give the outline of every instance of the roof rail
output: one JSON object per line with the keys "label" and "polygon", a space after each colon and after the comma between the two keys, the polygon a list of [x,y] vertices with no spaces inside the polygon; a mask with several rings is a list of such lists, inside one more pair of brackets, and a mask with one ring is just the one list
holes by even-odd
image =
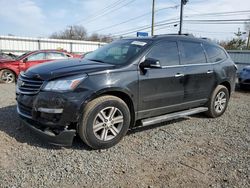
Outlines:
{"label": "roof rail", "polygon": [[178,36],[176,35],[189,36],[194,37],[194,35],[193,34],[185,33],[181,34],[175,33],[171,33],[169,34],[165,34],[155,35],[152,37],[156,37],[154,38],[165,36],[174,35]]}

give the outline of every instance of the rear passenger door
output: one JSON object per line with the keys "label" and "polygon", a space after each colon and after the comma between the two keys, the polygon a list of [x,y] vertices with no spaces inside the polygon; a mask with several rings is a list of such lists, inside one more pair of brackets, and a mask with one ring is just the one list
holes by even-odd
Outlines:
{"label": "rear passenger door", "polygon": [[207,62],[206,54],[204,48],[200,42],[192,41],[179,41],[180,50],[181,58],[181,63],[184,67],[184,78],[183,82],[184,86],[184,102],[190,104],[190,107],[198,106],[206,101],[209,97],[214,86],[215,81],[215,77],[213,68],[213,64]]}

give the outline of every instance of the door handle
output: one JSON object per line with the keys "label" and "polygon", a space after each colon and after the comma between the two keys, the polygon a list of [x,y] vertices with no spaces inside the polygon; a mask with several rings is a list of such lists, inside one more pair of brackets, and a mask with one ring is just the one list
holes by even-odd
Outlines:
{"label": "door handle", "polygon": [[174,76],[177,77],[183,77],[184,75],[185,74],[178,73]]}
{"label": "door handle", "polygon": [[214,72],[212,70],[208,70],[207,73],[208,74],[210,74]]}

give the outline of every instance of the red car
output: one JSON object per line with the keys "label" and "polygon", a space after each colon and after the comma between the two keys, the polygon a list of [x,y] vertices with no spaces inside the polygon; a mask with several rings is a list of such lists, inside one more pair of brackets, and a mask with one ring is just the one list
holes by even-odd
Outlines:
{"label": "red car", "polygon": [[14,82],[21,71],[24,71],[33,66],[42,63],[54,60],[72,58],[80,58],[80,55],[72,54],[65,51],[59,50],[40,50],[36,51],[28,52],[18,57],[14,60],[0,60],[0,82],[5,83],[12,83]]}

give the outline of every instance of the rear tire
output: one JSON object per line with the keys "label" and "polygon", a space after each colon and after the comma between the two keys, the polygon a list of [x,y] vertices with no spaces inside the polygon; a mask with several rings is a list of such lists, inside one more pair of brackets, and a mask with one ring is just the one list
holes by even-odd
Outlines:
{"label": "rear tire", "polygon": [[214,118],[221,116],[225,111],[228,105],[229,99],[229,93],[228,89],[224,86],[222,85],[218,85],[213,92],[208,102],[208,111],[206,113],[207,116]]}
{"label": "rear tire", "polygon": [[126,134],[128,130],[130,123],[131,118],[129,109],[125,102],[119,98],[114,96],[106,95],[108,96],[103,96],[95,99],[89,102],[84,109],[81,123],[78,129],[78,133],[82,140],[89,146],[94,149],[103,149],[111,147],[118,143]]}
{"label": "rear tire", "polygon": [[16,79],[15,73],[10,70],[6,69],[4,69],[0,71],[0,82],[3,83],[8,83],[6,84],[10,83],[14,83]]}

